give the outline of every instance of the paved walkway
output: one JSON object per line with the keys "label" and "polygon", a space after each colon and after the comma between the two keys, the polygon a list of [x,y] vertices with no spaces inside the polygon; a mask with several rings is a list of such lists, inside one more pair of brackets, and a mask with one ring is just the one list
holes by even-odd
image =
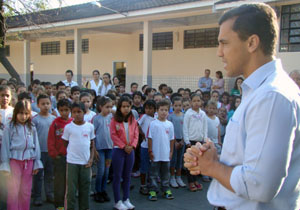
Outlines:
{"label": "paved walkway", "polygon": [[[135,186],[133,190],[131,190],[130,199],[132,203],[136,206],[135,210],[212,210],[212,206],[208,202],[206,196],[207,190],[210,183],[199,182],[203,184],[204,188],[202,191],[194,192],[190,192],[185,188],[176,189],[172,189],[172,192],[175,198],[174,200],[167,200],[163,198],[161,192],[158,196],[158,201],[148,201],[146,196],[139,194],[139,178],[132,178],[132,184]],[[107,186],[109,196],[111,197],[111,201],[108,203],[98,203],[94,202],[93,198],[91,196],[91,210],[112,210],[114,202],[113,203],[112,183]],[[51,204],[45,202],[42,207],[36,207],[32,206],[31,209],[34,210],[53,210],[54,206]],[[186,179],[184,176],[184,180],[186,183]]]}

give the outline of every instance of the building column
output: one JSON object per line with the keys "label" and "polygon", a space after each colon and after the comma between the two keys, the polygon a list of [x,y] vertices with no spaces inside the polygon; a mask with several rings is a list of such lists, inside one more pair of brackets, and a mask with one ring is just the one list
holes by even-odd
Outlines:
{"label": "building column", "polygon": [[81,33],[80,29],[74,29],[74,72],[77,76],[77,82],[80,87],[82,84],[82,40]]}
{"label": "building column", "polygon": [[28,40],[24,40],[24,73],[23,80],[26,86],[30,85],[31,84],[30,67],[30,41]]}
{"label": "building column", "polygon": [[143,84],[142,85],[146,84],[152,87],[152,22],[146,21],[144,21],[143,38],[143,81],[142,79]]}

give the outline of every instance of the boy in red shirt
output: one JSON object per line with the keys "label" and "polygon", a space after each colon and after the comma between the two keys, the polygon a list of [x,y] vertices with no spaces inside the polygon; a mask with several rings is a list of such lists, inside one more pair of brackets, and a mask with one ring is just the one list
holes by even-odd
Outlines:
{"label": "boy in red shirt", "polygon": [[59,112],[61,117],[57,117],[52,123],[49,129],[48,138],[48,152],[49,156],[53,159],[54,173],[54,200],[55,208],[59,210],[64,210],[64,201],[66,186],[66,157],[67,149],[64,145],[62,138],[61,139],[64,129],[64,127],[71,122],[72,122],[72,118],[69,118],[71,107],[71,102],[66,99],[61,99],[57,104],[57,108]]}

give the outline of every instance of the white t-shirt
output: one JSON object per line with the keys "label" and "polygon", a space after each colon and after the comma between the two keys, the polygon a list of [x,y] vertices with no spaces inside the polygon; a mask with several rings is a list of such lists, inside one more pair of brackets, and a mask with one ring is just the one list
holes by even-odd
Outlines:
{"label": "white t-shirt", "polygon": [[13,114],[14,108],[10,106],[9,105],[7,109],[0,109],[0,112],[2,116],[2,122],[0,122],[4,125],[11,121]]}
{"label": "white t-shirt", "polygon": [[82,125],[76,125],[73,121],[65,126],[62,138],[63,139],[69,142],[67,149],[67,162],[69,163],[83,165],[87,164],[90,157],[90,148],[91,140],[95,138],[94,130],[94,126],[90,123],[86,122]]}
{"label": "white t-shirt", "polygon": [[175,139],[174,138],[174,129],[173,125],[170,121],[166,120],[167,121],[161,121],[157,119],[150,123],[150,125],[148,137],[152,139],[152,150],[154,157],[154,162],[163,161],[170,161],[169,157],[170,153],[170,141]]}
{"label": "white t-shirt", "polygon": [[84,121],[87,122],[91,123],[93,118],[96,114],[95,112],[91,111],[90,110],[89,114],[85,114],[84,117]]}
{"label": "white t-shirt", "polygon": [[208,132],[207,137],[210,138],[216,145],[218,142],[218,127],[220,124],[219,118],[217,117],[214,118],[216,119],[212,119],[207,116],[206,115],[207,121]]}
{"label": "white t-shirt", "polygon": [[154,120],[155,120],[154,118],[146,114],[144,114],[138,121],[138,123],[140,126],[142,130],[145,135],[146,138],[145,139],[141,144],[141,147],[144,148],[148,148],[148,138],[147,138],[148,136],[150,123]]}

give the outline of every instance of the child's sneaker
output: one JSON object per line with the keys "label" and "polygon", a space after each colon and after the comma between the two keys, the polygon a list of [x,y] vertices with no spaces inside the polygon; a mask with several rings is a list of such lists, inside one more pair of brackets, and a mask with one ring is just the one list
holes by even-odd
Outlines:
{"label": "child's sneaker", "polygon": [[105,202],[109,202],[110,200],[110,198],[106,192],[105,190],[103,193],[102,191],[102,196]]}
{"label": "child's sneaker", "polygon": [[174,195],[173,197],[171,190],[167,190],[164,194],[164,195],[166,199],[170,200],[174,199]]}
{"label": "child's sneaker", "polygon": [[114,206],[114,210],[128,210],[128,208],[123,204],[122,200],[119,200]]}
{"label": "child's sneaker", "polygon": [[131,204],[129,199],[128,199],[122,203],[127,207],[128,210],[132,210],[135,209],[135,206]]}
{"label": "child's sneaker", "polygon": [[64,207],[57,207],[56,210],[64,210]]}
{"label": "child's sneaker", "polygon": [[149,194],[149,190],[148,190],[147,186],[141,186],[139,192],[143,195],[148,195]]}
{"label": "child's sneaker", "polygon": [[151,191],[150,190],[148,199],[151,201],[157,201],[157,196],[155,191]]}
{"label": "child's sneaker", "polygon": [[187,186],[186,185],[183,181],[179,175],[177,178],[176,176],[176,181],[179,186],[183,188]]}
{"label": "child's sneaker", "polygon": [[170,186],[174,188],[178,188],[179,187],[176,181],[174,176],[172,176],[170,180]]}

